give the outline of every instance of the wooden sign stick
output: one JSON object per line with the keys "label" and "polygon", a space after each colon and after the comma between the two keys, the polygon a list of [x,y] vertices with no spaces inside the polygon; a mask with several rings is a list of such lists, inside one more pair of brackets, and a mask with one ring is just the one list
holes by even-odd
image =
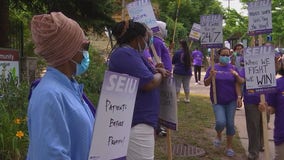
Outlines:
{"label": "wooden sign stick", "polygon": [[[264,112],[262,112],[262,119],[263,133],[264,149],[264,156],[265,160],[269,160],[269,147],[268,138],[267,123],[267,111],[266,108]],[[266,95],[262,94],[261,93],[260,98],[261,103],[265,103],[266,102],[265,97],[265,96]],[[258,40],[259,46],[262,45],[262,38],[260,34],[258,37]]]}
{"label": "wooden sign stick", "polygon": [[[217,77],[213,76],[212,79],[212,83],[213,97],[213,103],[216,104],[217,104],[217,100],[216,89],[216,80],[215,82],[216,79],[215,78]],[[215,69],[214,54],[215,50],[213,47],[211,50],[211,56],[210,54],[211,58],[211,70],[214,70]]]}

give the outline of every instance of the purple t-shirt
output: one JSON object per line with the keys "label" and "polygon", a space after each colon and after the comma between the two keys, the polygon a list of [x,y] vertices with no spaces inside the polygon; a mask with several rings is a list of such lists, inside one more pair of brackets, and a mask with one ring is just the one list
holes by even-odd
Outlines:
{"label": "purple t-shirt", "polygon": [[[154,46],[156,50],[157,54],[161,59],[161,60],[164,65],[165,69],[169,70],[167,71],[172,71],[172,65],[170,56],[168,48],[166,46],[165,42],[161,39],[158,37],[154,36],[153,43]],[[151,52],[152,56],[153,56],[152,50]]]}
{"label": "purple t-shirt", "polygon": [[[244,85],[243,90],[243,97],[244,105],[250,105],[248,104],[254,105],[258,105],[260,102],[260,94],[256,93],[257,94],[249,94],[246,88],[246,84],[244,82],[243,87]],[[239,75],[243,78],[245,78],[245,68],[243,67],[241,67],[237,70],[239,70]]]}
{"label": "purple t-shirt", "polygon": [[275,109],[274,132],[274,139],[275,145],[279,145],[283,143],[284,143],[284,77],[282,76],[276,80],[277,86],[277,92],[275,93],[268,94],[268,96],[267,101],[269,105],[274,107]]}
{"label": "purple t-shirt", "polygon": [[148,91],[142,91],[140,88],[152,80],[154,76],[154,71],[147,61],[143,56],[143,53],[139,53],[134,49],[128,46],[123,46],[125,47],[120,47],[114,50],[110,57],[109,64],[109,70],[115,72],[122,73],[139,78],[139,86],[136,98],[134,112],[133,117],[132,126],[142,123],[147,124],[153,127],[157,127],[159,108],[159,92],[158,88]]}
{"label": "purple t-shirt", "polygon": [[[237,97],[236,91],[235,87],[236,79],[231,72],[230,69],[232,69],[238,72],[234,66],[230,64],[224,66],[218,65],[220,64],[215,64],[215,70],[217,71],[216,76],[216,81],[215,79],[216,85],[216,90],[217,104],[225,105],[228,104],[233,101],[236,101]],[[207,69],[204,79],[204,80],[208,78],[210,74],[211,66]],[[210,87],[210,97],[212,104],[213,102],[213,93],[212,84]]]}
{"label": "purple t-shirt", "polygon": [[191,65],[188,70],[185,70],[185,66],[183,62],[182,63],[182,58],[184,54],[183,51],[184,50],[179,50],[177,51],[176,51],[174,55],[172,60],[172,64],[174,64],[174,68],[173,72],[174,74],[183,75],[192,76],[192,72]]}
{"label": "purple t-shirt", "polygon": [[198,66],[202,66],[203,55],[202,52],[198,51],[200,50],[196,50],[192,52],[193,64],[194,65]]}

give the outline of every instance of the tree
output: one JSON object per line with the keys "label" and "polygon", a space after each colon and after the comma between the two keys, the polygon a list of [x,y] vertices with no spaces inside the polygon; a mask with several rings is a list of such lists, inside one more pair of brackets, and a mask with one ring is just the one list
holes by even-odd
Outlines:
{"label": "tree", "polygon": [[[194,23],[199,23],[201,14],[202,15],[211,14],[223,14],[223,9],[220,4],[220,2],[213,0],[180,0],[180,5],[178,18],[178,22],[176,28],[176,40],[185,39],[186,39],[190,31],[193,24]],[[157,19],[164,21],[168,24],[167,27],[169,31],[167,41],[172,41],[173,32],[174,28],[174,24],[179,0],[155,0],[152,2],[158,3],[159,7],[160,13]]]}
{"label": "tree", "polygon": [[0,33],[1,33],[0,40],[0,47],[7,47],[9,46],[8,41],[9,43],[8,39],[9,25],[9,13],[8,0],[1,0],[0,3]]}
{"label": "tree", "polygon": [[[114,21],[113,21],[111,17],[113,13],[120,9],[115,0],[106,0],[102,1],[96,0],[46,0],[0,0],[0,23],[2,27],[0,27],[1,35],[0,42],[0,46],[7,46],[8,41],[8,37],[7,35],[9,27],[8,28],[9,20],[8,22],[9,16],[9,9],[7,8],[23,11],[30,12],[32,15],[37,14],[48,13],[54,11],[58,11],[62,12],[67,16],[77,21],[83,28],[88,29],[92,28],[99,33],[103,31],[105,27],[111,26]],[[22,17],[25,18],[31,18],[29,17]]]}
{"label": "tree", "polygon": [[[276,48],[277,47],[284,47],[284,17],[283,13],[284,7],[283,8],[284,2],[284,0],[272,0],[272,8],[271,6],[272,12],[272,25],[273,27],[271,35],[272,35],[272,41]],[[244,3],[246,3],[251,1],[253,0],[240,0]],[[265,36],[264,37],[265,39]]]}

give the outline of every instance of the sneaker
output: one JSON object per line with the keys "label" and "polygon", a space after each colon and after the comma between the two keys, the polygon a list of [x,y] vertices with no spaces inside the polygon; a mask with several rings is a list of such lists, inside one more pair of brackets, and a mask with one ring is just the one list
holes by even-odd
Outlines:
{"label": "sneaker", "polygon": [[167,136],[167,132],[163,130],[161,130],[158,134],[158,135],[163,137]]}
{"label": "sneaker", "polygon": [[221,145],[221,140],[220,140],[216,138],[213,142],[213,145],[216,147],[220,147]]}
{"label": "sneaker", "polygon": [[201,81],[198,81],[198,84],[201,85]]}
{"label": "sneaker", "polygon": [[195,84],[196,85],[198,85],[197,81]]}
{"label": "sneaker", "polygon": [[190,101],[190,100],[185,98],[184,101],[185,103],[189,103]]}
{"label": "sneaker", "polygon": [[229,157],[233,157],[235,154],[235,152],[231,149],[227,149],[226,151],[226,155]]}

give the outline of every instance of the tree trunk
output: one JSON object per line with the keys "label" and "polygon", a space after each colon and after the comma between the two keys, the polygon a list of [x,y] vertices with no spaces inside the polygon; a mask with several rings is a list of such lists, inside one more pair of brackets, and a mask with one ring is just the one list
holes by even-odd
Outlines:
{"label": "tree trunk", "polygon": [[1,47],[4,48],[8,48],[9,46],[9,41],[8,37],[9,29],[9,5],[8,0],[0,0],[0,49]]}

